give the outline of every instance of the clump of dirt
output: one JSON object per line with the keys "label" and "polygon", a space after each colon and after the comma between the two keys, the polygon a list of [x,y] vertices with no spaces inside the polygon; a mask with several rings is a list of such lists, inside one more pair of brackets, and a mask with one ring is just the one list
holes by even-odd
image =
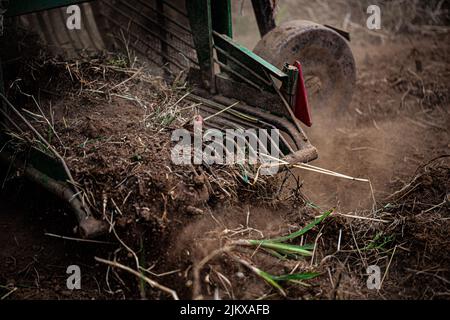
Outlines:
{"label": "clump of dirt", "polygon": [[[51,209],[24,208],[21,197],[12,209],[8,201],[0,225],[3,229],[0,268],[0,298],[73,298],[86,299],[143,298],[166,299],[174,296],[166,288],[173,289],[180,298],[286,299],[449,298],[449,169],[448,156],[429,161],[448,152],[449,95],[448,32],[448,7],[444,1],[420,2],[406,6],[403,1],[379,2],[394,9],[388,18],[383,6],[386,28],[377,33],[365,29],[365,1],[350,8],[343,1],[321,2],[321,16],[312,2],[294,2],[301,12],[286,10],[280,0],[280,19],[305,18],[350,29],[359,72],[353,103],[340,118],[331,119],[314,111],[315,127],[307,133],[319,150],[320,158],[315,165],[354,176],[370,178],[372,185],[336,179],[302,171],[286,172],[276,179],[251,186],[245,172],[207,166],[174,167],[170,160],[170,134],[173,129],[185,126],[192,119],[191,104],[182,98],[188,89],[180,77],[170,86],[158,77],[149,76],[141,66],[121,56],[89,58],[85,61],[69,62],[41,57],[8,84],[8,96],[32,112],[26,116],[65,158],[96,216],[111,223],[111,233],[106,246],[61,239],[43,237],[41,230],[72,236],[73,217],[59,204]],[[71,293],[64,289],[67,264],[81,264],[86,268],[82,293]],[[380,267],[381,290],[370,290],[367,286],[369,265]],[[332,206],[336,208],[331,215],[300,236],[292,236],[326,213]],[[142,279],[151,279],[166,287],[144,285]],[[7,185],[16,190],[18,172]],[[125,265],[141,274],[141,279],[123,269]],[[94,256],[110,260],[110,266],[94,260]],[[274,250],[272,241],[289,247]],[[409,14],[395,20],[395,15],[413,9]],[[336,16],[336,6],[349,15]],[[391,37],[389,30],[402,33],[401,37]],[[28,94],[34,94],[41,111]],[[31,236],[19,232],[29,227]],[[36,193],[22,188],[22,195]],[[287,177],[293,177],[294,183],[286,183]],[[404,34],[410,31],[417,32],[416,36]],[[17,146],[26,149],[21,139]],[[281,234],[290,237],[279,241]],[[86,245],[95,247],[86,252]]]}
{"label": "clump of dirt", "polygon": [[[195,104],[185,100],[187,93],[186,85],[176,81],[170,86],[161,78],[149,75],[141,68],[126,68],[120,58],[101,57],[72,63],[51,59],[34,63],[31,67],[34,75],[42,74],[40,83],[46,84],[36,89],[41,95],[39,102],[22,87],[23,79],[13,83],[11,95],[27,99],[27,113],[32,124],[41,132],[46,132],[46,138],[64,158],[80,186],[85,191],[87,199],[100,214],[104,211],[135,212],[140,217],[148,220],[155,217],[155,212],[162,213],[167,219],[167,211],[202,212],[201,207],[207,203],[245,198],[245,191],[255,192],[259,186],[246,185],[238,168],[225,168],[182,166],[174,167],[170,156],[174,145],[171,139],[172,131],[181,128],[189,128],[195,113]],[[120,210],[114,203],[122,203]]]}
{"label": "clump of dirt", "polygon": [[[326,112],[313,111],[313,127],[306,130],[311,142],[319,149],[319,157],[315,165],[352,176],[370,179],[377,199],[383,199],[407,180],[419,165],[448,152],[449,129],[448,124],[450,120],[448,111],[449,99],[449,67],[445,57],[449,53],[448,35],[428,39],[426,46],[419,46],[416,41],[409,41],[399,38],[384,45],[364,44],[352,44],[358,67],[358,79],[352,102],[347,110],[343,110],[341,115],[330,118]],[[328,206],[338,205],[340,210],[348,212],[369,207],[372,201],[371,188],[367,185],[320,176],[306,172],[299,172],[304,182],[303,191],[319,205]]]}
{"label": "clump of dirt", "polygon": [[[291,20],[308,20],[348,31],[351,36],[350,46],[355,57],[357,72],[357,82],[349,108],[336,115],[329,116],[329,106],[311,105],[313,127],[304,129],[310,141],[318,150],[319,156],[314,165],[356,177],[370,179],[377,199],[383,199],[406,181],[414,172],[417,167],[437,156],[448,153],[449,130],[450,116],[448,112],[450,79],[449,74],[449,4],[441,1],[367,1],[353,0],[331,1],[279,0],[277,4],[277,25]],[[302,191],[318,205],[325,207],[337,206],[343,213],[365,208],[372,203],[371,188],[366,185],[315,174],[295,169],[295,174],[303,183]],[[257,26],[252,13],[251,1],[235,4],[237,13],[234,17],[237,41],[252,49],[259,40]],[[381,10],[381,30],[369,30],[366,25],[369,15],[367,9],[369,5],[378,5]]]}
{"label": "clump of dirt", "polygon": [[[177,240],[172,257],[178,257],[177,265],[192,265],[194,269],[183,276],[187,287],[205,298],[215,297],[237,299],[277,298],[284,294],[291,298],[314,299],[387,298],[404,299],[418,298],[423,299],[444,298],[450,293],[449,271],[445,266],[449,265],[449,215],[450,165],[448,156],[439,158],[420,168],[410,182],[405,185],[371,210],[363,210],[351,215],[344,215],[336,211],[301,237],[283,241],[290,246],[315,244],[312,256],[300,257],[287,254],[278,256],[263,246],[273,239],[280,239],[280,235],[291,235],[306,226],[321,213],[302,199],[293,200],[269,210],[260,207],[248,206],[220,211],[216,211],[183,229]],[[258,274],[254,267],[271,275],[307,275],[316,272],[319,276],[305,281],[280,281],[281,290]],[[368,286],[368,266],[377,266],[381,272],[379,276],[380,290],[372,290]],[[258,246],[246,246],[248,239],[266,239]]]}
{"label": "clump of dirt", "polygon": [[[361,294],[371,298],[386,297],[397,299],[441,299],[447,297],[450,289],[448,264],[449,265],[449,207],[450,174],[449,157],[445,155],[420,168],[411,180],[400,189],[384,200],[384,203],[370,213],[366,211],[357,213],[365,218],[354,220],[349,227],[349,218],[342,225],[339,221],[336,229],[324,229],[324,239],[334,238],[329,232],[336,234],[342,229],[342,239],[347,239],[341,246],[342,250],[333,256],[338,261],[328,261],[328,268],[340,271],[340,281],[334,285],[340,287],[340,292],[335,288],[333,295],[350,298],[356,281],[358,288],[368,288],[364,284],[368,276],[366,272],[368,266],[375,265],[379,267],[382,273],[382,290],[362,290]],[[327,245],[333,247],[332,242]],[[355,264],[356,259],[361,262]],[[349,271],[343,270],[347,266]]]}
{"label": "clump of dirt", "polygon": [[[128,250],[114,257],[114,261],[132,262],[138,251],[143,268],[157,261],[165,261],[176,232],[205,215],[211,210],[248,199],[270,198],[275,189],[275,179],[261,177],[254,181],[253,169],[246,166],[175,165],[170,157],[174,144],[171,137],[173,130],[181,128],[192,130],[191,123],[196,112],[195,104],[186,100],[188,89],[180,79],[169,86],[162,78],[151,76],[141,67],[123,66],[123,60],[116,57],[99,57],[83,61],[67,62],[53,58],[35,61],[20,80],[12,82],[9,93],[13,103],[22,105],[27,120],[63,158],[70,170],[84,202],[88,204],[94,216],[109,223],[111,236]],[[21,119],[16,119],[20,132],[11,127],[9,133],[16,146],[16,152],[36,148],[52,157],[54,152],[41,143]],[[39,78],[40,82],[27,81],[26,73]]]}

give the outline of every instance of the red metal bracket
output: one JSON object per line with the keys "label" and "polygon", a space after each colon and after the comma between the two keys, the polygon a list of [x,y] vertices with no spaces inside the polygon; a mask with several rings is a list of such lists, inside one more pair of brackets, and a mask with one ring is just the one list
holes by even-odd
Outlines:
{"label": "red metal bracket", "polygon": [[310,107],[308,103],[307,93],[306,89],[301,65],[299,61],[295,61],[294,66],[298,68],[299,74],[297,88],[296,99],[295,97],[294,112],[295,116],[306,125],[311,128],[312,124],[312,121]]}

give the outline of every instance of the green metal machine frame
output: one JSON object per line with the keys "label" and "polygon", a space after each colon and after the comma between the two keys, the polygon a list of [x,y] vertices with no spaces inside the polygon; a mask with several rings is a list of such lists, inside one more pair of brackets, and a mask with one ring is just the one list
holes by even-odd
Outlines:
{"label": "green metal machine frame", "polygon": [[[238,83],[246,86],[258,92],[263,92],[275,96],[280,93],[274,84],[274,78],[280,81],[285,92],[291,92],[295,90],[297,75],[292,72],[284,72],[258,56],[248,49],[233,41],[231,6],[231,0],[187,0],[186,6],[199,66],[201,83],[202,87],[211,94],[221,93],[223,87],[225,92],[228,84]],[[2,148],[0,159],[19,167],[25,166],[24,172],[31,179],[62,198],[70,204],[77,217],[83,236],[88,237],[94,237],[105,230],[105,225],[91,217],[89,211],[82,200],[78,198],[76,188],[68,182],[71,178],[69,169],[64,166],[62,159],[55,159],[37,150],[32,150],[27,159],[15,159],[14,151],[7,148]],[[77,4],[89,1],[71,0],[17,0],[8,2],[5,17],[10,17]],[[3,106],[0,110],[0,120],[3,121],[8,115],[5,109],[18,110],[5,98],[0,69],[0,96]],[[311,148],[309,157],[312,161],[316,156],[315,149]],[[269,26],[265,25],[261,29],[263,18],[258,20],[260,30],[267,30]],[[306,140],[302,135],[299,139]]]}
{"label": "green metal machine frame", "polygon": [[[287,91],[291,91],[295,88],[286,88],[295,84],[291,75],[280,70],[251,51],[233,41],[231,5],[231,0],[189,0],[186,4],[199,65],[202,72],[202,77],[211,91],[215,92],[215,84],[214,80],[215,74],[215,64],[220,65],[220,70],[239,81],[243,82],[259,90],[275,93],[270,76],[274,77],[282,82]],[[6,9],[6,17],[10,17],[77,4],[90,1],[82,0],[16,0],[9,3]],[[214,57],[214,51],[217,51],[217,58]],[[264,3],[268,1],[260,1]]]}

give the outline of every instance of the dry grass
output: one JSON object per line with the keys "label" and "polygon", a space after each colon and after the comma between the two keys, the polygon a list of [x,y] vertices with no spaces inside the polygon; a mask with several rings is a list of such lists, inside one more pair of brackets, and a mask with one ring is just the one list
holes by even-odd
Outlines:
{"label": "dry grass", "polygon": [[[213,247],[193,262],[194,297],[208,297],[207,292],[215,292],[216,296],[224,295],[230,298],[280,298],[284,297],[310,299],[392,298],[403,299],[431,299],[448,297],[450,290],[449,248],[450,212],[449,192],[450,170],[449,156],[443,156],[421,167],[411,181],[377,205],[377,209],[360,211],[350,214],[336,212],[324,221],[317,219],[305,228],[307,217],[319,213],[313,208],[303,213],[301,222],[290,218],[280,225],[282,230],[274,233],[263,226],[255,229],[249,207],[246,222],[234,227],[218,223],[217,228],[207,233],[206,237],[200,238],[199,247]],[[367,267],[377,265],[381,271],[381,290],[369,290],[366,284],[368,276]],[[248,289],[246,294],[236,292],[243,280]],[[282,286],[277,282],[284,277],[274,274],[292,275]],[[267,284],[262,287],[254,287],[258,282]],[[303,200],[297,199],[286,205],[291,205]],[[236,273],[242,273],[237,279]],[[285,233],[289,236],[279,237]],[[244,266],[243,271],[238,265]]]}
{"label": "dry grass", "polygon": [[[119,240],[119,245],[135,258],[136,267],[130,268],[115,260],[98,260],[112,267],[121,269],[138,276],[138,286],[144,298],[141,280],[177,297],[172,291],[143,275],[147,261],[138,259],[133,247],[143,241],[138,233],[130,230],[146,226],[154,229],[154,233],[170,235],[169,229],[180,219],[189,220],[198,215],[203,215],[209,208],[208,201],[225,203],[248,197],[271,200],[273,183],[269,178],[261,177],[252,185],[256,172],[256,167],[247,165],[231,166],[202,165],[178,167],[172,164],[170,158],[170,133],[176,128],[188,127],[196,112],[197,105],[187,100],[189,89],[181,76],[170,85],[162,78],[153,76],[142,66],[128,67],[121,58],[112,56],[71,61],[49,58],[32,61],[24,75],[31,74],[32,79],[24,77],[14,82],[11,88],[10,98],[21,103],[24,118],[47,144],[42,145],[20,118],[16,119],[16,127],[9,127],[11,143],[20,144],[22,151],[35,146],[46,152],[49,146],[60,153],[73,173],[75,184],[94,215],[110,223],[110,233],[120,239],[116,231],[127,234],[124,241]],[[37,84],[33,79],[41,79]]]}
{"label": "dry grass", "polygon": [[[277,202],[285,203],[295,213],[275,230],[253,227],[250,209],[245,223],[237,227],[228,227],[218,222],[215,229],[191,240],[189,250],[202,245],[204,238],[220,243],[205,254],[199,259],[186,260],[184,273],[176,278],[177,292],[186,289],[183,281],[190,284],[194,297],[239,298],[241,284],[262,285],[252,298],[326,298],[333,299],[356,298],[436,298],[448,296],[450,292],[449,255],[449,166],[446,158],[440,158],[421,168],[412,180],[373,209],[349,213],[337,212],[299,237],[284,238],[283,244],[267,241],[303,228],[320,213],[301,193],[299,180],[293,189],[286,186],[284,177],[291,175],[289,171],[281,175],[280,185],[258,176],[256,168],[208,166],[158,168],[163,174],[192,186],[201,181],[219,203],[229,199],[242,199],[243,191],[247,192],[243,200],[251,204],[262,199],[275,212],[289,208],[274,206]],[[118,149],[130,143],[134,147],[142,144],[137,135],[128,141],[120,141],[88,139],[82,142],[84,154],[77,158],[79,144],[68,143],[58,130],[75,128],[83,124],[81,120],[72,121],[55,115],[56,107],[44,99],[31,99],[28,95],[29,111],[27,116],[51,144],[75,163],[89,160],[89,153],[103,153],[115,161],[111,164],[100,163],[108,168],[97,175],[91,173],[99,165],[98,158],[78,171],[75,177],[86,194],[86,199],[111,226],[110,231],[115,236],[119,246],[111,260],[97,260],[109,265],[106,282],[113,281],[126,288],[131,287],[112,269],[119,268],[139,278],[137,286],[141,297],[146,297],[141,280],[178,299],[171,285],[160,285],[145,274],[155,262],[137,256],[150,250],[165,256],[179,236],[179,228],[171,238],[152,226],[153,222],[166,226],[172,223],[187,224],[192,218],[181,220],[187,211],[204,216],[210,213],[215,220],[211,202],[192,206],[180,205],[173,197],[173,185],[150,194],[150,201],[155,207],[146,206],[138,195],[140,184],[154,186],[161,182],[152,180],[152,163],[142,166],[142,159],[107,153],[113,149],[101,149],[113,141]],[[45,89],[47,95],[89,105],[115,103],[119,100],[130,104],[141,111],[140,129],[151,137],[167,139],[169,131],[189,123],[197,107],[185,99],[189,89],[181,76],[171,85],[147,72],[145,67],[120,56],[67,62],[53,59],[44,59],[33,63],[30,72],[32,81],[16,81],[12,87],[23,102],[23,93],[36,92],[33,81],[41,78],[41,84],[49,81],[53,84]],[[449,15],[444,2],[390,1],[382,4],[388,13],[384,18],[382,35],[414,30],[419,16],[422,24],[443,25]],[[370,2],[356,1],[329,1],[303,2],[301,8],[311,19],[363,32],[365,5]],[[382,270],[383,287],[378,292],[366,289],[366,267],[377,264]],[[142,225],[156,233],[158,240],[157,245],[140,234]],[[20,144],[37,142],[25,134],[15,132],[12,139]],[[278,9],[282,20],[288,16],[280,0]],[[306,281],[299,276],[320,273],[320,277]],[[413,90],[425,92],[419,81],[413,83]],[[151,213],[150,222],[141,217],[143,211]],[[118,237],[115,229],[124,231],[124,240]],[[166,271],[169,265],[159,265],[158,270]],[[244,181],[257,181],[253,187]],[[281,288],[276,281],[287,281]],[[433,100],[432,96],[424,94],[426,99]],[[337,16],[336,11],[349,14]],[[435,29],[424,27],[421,32]],[[126,264],[137,265],[130,269]],[[114,280],[108,279],[111,271]]]}

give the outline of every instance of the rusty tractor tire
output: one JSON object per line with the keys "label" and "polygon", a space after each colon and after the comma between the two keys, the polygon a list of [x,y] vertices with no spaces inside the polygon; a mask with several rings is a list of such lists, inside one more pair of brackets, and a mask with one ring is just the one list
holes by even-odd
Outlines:
{"label": "rusty tractor tire", "polygon": [[343,37],[333,30],[324,26],[309,21],[297,20],[289,22],[277,27],[263,37],[254,49],[255,53],[281,69],[286,62],[291,64],[297,59],[302,65],[309,99],[312,109],[325,110],[328,114],[333,114],[345,112],[350,104],[356,80],[356,69],[354,57],[347,41]]}

